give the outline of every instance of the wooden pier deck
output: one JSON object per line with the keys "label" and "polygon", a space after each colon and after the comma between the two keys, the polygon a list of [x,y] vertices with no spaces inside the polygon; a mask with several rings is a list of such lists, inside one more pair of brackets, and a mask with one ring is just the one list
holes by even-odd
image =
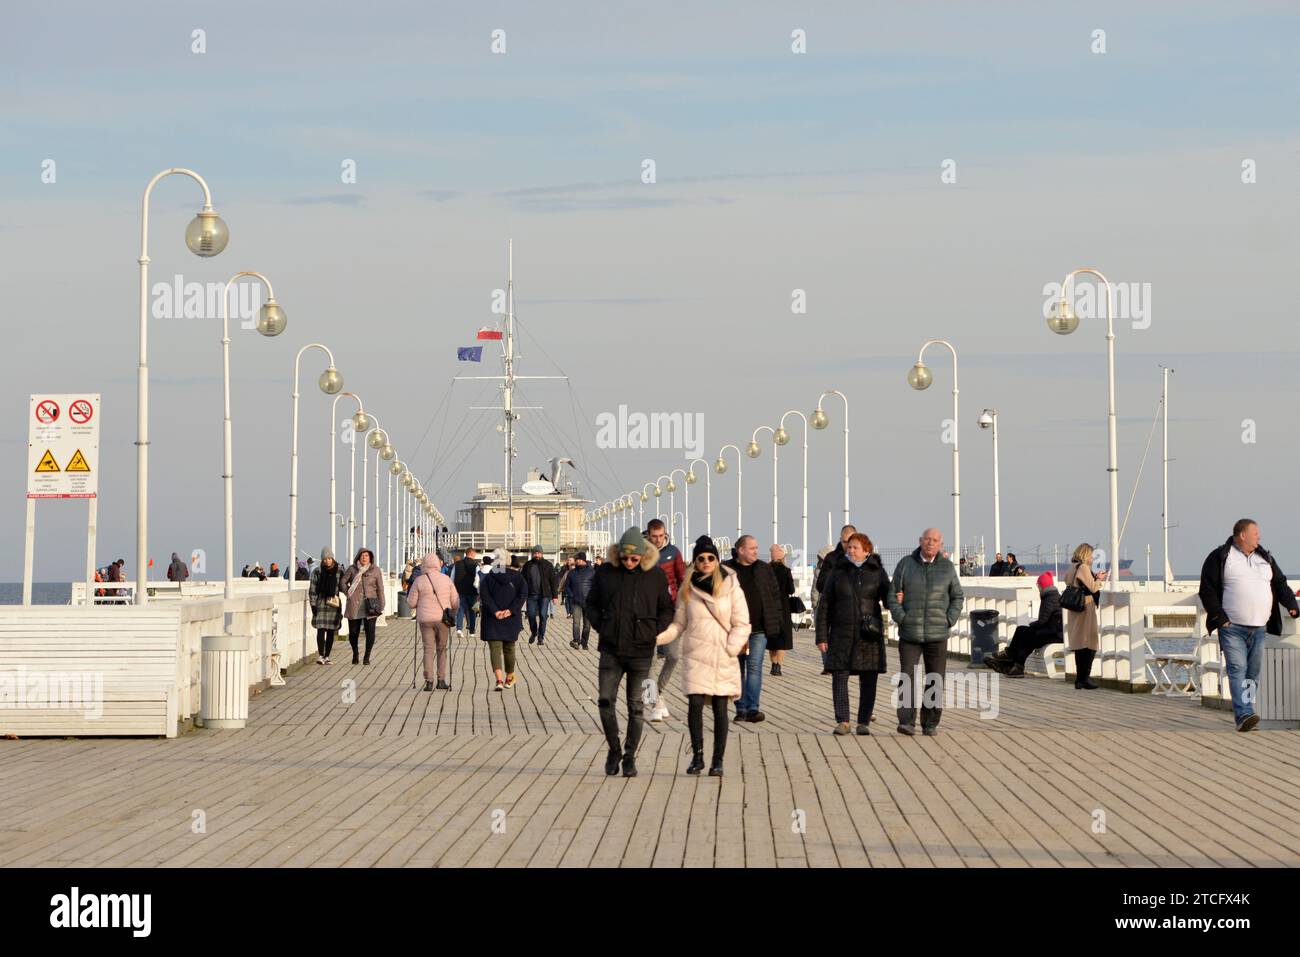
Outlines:
{"label": "wooden pier deck", "polygon": [[[894,732],[888,684],[882,676],[872,737],[832,736],[830,692],[807,632],[799,632],[781,677],[763,679],[764,724],[733,725],[724,778],[686,777],[685,704],[675,686],[668,690],[671,720],[647,727],[636,779],[607,778],[595,697],[596,651],[571,650],[562,613],[543,648],[520,643],[518,688],[494,693],[483,642],[455,639],[452,692],[411,691],[413,624],[393,621],[379,633],[374,666],[353,667],[344,641],[332,667],[308,666],[253,700],[245,731],[199,730],[177,739],[0,740],[0,866],[811,866],[1088,867],[1300,864],[1300,737],[1292,732],[1235,733],[1229,716],[1183,700],[1164,700],[1037,679],[1001,680],[997,719],[981,719],[975,710],[947,710],[938,737],[904,738]],[[345,704],[343,682],[356,680],[355,703]]]}

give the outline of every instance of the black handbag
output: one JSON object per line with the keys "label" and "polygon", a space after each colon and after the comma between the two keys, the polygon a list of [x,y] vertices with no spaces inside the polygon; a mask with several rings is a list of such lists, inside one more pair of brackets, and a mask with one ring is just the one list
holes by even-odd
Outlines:
{"label": "black handbag", "polygon": [[1067,586],[1061,595],[1060,600],[1061,607],[1065,610],[1073,612],[1082,612],[1086,606],[1087,591],[1078,583],[1076,572],[1076,580]]}
{"label": "black handbag", "polygon": [[379,617],[381,610],[379,598],[369,598],[365,598],[366,617]]}
{"label": "black handbag", "polygon": [[794,595],[789,597],[789,606],[791,614],[800,614],[806,612],[806,607],[800,596]]}

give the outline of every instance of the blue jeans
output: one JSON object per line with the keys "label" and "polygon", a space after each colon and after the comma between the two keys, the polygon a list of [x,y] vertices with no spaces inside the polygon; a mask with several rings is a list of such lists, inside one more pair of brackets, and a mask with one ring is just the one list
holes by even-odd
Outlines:
{"label": "blue jeans", "polygon": [[763,676],[763,662],[767,641],[766,636],[761,633],[751,633],[748,640],[749,653],[740,655],[738,659],[741,673],[742,697],[736,702],[737,714],[744,714],[758,710]]}
{"label": "blue jeans", "polygon": [[456,629],[461,630],[463,624],[468,624],[468,632],[475,632],[476,616],[473,610],[473,605],[478,596],[474,593],[459,594],[459,603],[456,615]]}
{"label": "blue jeans", "polygon": [[551,609],[551,599],[541,596],[536,597],[528,597],[526,603],[526,614],[530,628],[530,636],[534,636],[544,640],[546,636],[547,622]]}
{"label": "blue jeans", "polygon": [[1229,624],[1218,629],[1219,642],[1226,666],[1234,716],[1238,723],[1255,712],[1254,704],[1258,698],[1258,681],[1261,668],[1263,650],[1266,639],[1266,628]]}

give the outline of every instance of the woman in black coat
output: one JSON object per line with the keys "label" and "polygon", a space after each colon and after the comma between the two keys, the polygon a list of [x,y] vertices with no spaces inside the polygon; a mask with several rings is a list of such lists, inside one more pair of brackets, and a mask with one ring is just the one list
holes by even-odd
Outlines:
{"label": "woman in black coat", "polygon": [[771,675],[782,676],[782,666],[785,652],[793,648],[793,628],[791,618],[791,599],[796,591],[791,569],[784,563],[785,553],[781,545],[772,545],[771,550],[771,564],[781,597],[780,605],[782,626],[778,634],[768,636],[767,650],[771,660]]}
{"label": "woman in black coat", "polygon": [[818,604],[816,620],[816,639],[819,650],[826,654],[827,667],[832,675],[836,726],[834,734],[850,734],[849,675],[857,675],[859,680],[859,699],[856,730],[859,735],[867,735],[876,697],[877,675],[886,670],[883,605],[889,599],[890,579],[866,534],[857,533],[848,541],[844,556],[830,571]]}
{"label": "woman in black coat", "polygon": [[480,624],[480,639],[488,642],[492,665],[496,678],[495,690],[513,689],[516,681],[515,668],[515,645],[521,630],[521,613],[525,605],[527,588],[523,575],[509,565],[510,557],[504,548],[494,552],[491,570],[482,577],[479,594],[482,616]]}

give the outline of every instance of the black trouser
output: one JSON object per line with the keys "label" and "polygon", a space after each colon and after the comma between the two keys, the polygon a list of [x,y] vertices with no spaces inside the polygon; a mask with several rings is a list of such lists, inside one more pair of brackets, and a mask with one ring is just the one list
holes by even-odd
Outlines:
{"label": "black trouser", "polygon": [[1076,683],[1081,683],[1090,679],[1090,675],[1096,652],[1094,649],[1079,649],[1074,652],[1076,665]]}
{"label": "black trouser", "polygon": [[375,639],[376,618],[367,617],[363,619],[349,619],[348,637],[354,658],[358,656],[358,643],[359,633],[364,625],[366,642],[365,647],[365,660],[369,660]]}
{"label": "black trouser", "polygon": [[[642,657],[619,656],[602,651],[599,661],[598,684],[598,705],[602,727],[612,752],[622,749],[628,755],[635,754],[641,737],[643,722],[643,699],[644,687],[649,675],[653,654]],[[616,709],[619,684],[625,675],[626,681],[628,724],[626,743],[620,747],[619,726]]]}
{"label": "black trouser", "polygon": [[[835,719],[836,723],[848,723],[850,714],[849,683],[850,673],[846,671],[832,672],[832,684]],[[874,707],[877,688],[877,675],[873,673],[859,675],[859,693],[857,717],[857,723],[865,725],[869,723]]]}
{"label": "black trouser", "polygon": [[591,626],[587,611],[583,604],[572,604],[572,623],[573,641],[579,642],[582,648],[586,648],[588,644]]}
{"label": "black trouser", "polygon": [[729,724],[728,697],[718,695],[688,694],[688,727],[693,750],[700,753],[703,749],[703,713],[706,702],[711,702],[713,717],[713,761],[717,762],[722,760],[725,753]]}
{"label": "black trouser", "polygon": [[1019,665],[1023,667],[1025,661],[1029,655],[1038,649],[1052,643],[1063,641],[1062,636],[1045,629],[1039,629],[1036,624],[1017,626],[1006,652],[1006,656]]}
{"label": "black trouser", "polygon": [[337,629],[328,629],[318,628],[316,638],[318,650],[319,657],[329,657],[331,652]]}
{"label": "black trouser", "polygon": [[[902,679],[910,688],[910,700],[907,694],[908,687],[900,688],[900,701],[911,706],[898,708],[898,720],[900,725],[915,726],[916,704],[921,703],[921,723],[923,728],[937,726],[941,717],[946,669],[947,640],[925,642],[900,642],[899,648],[901,665]],[[918,681],[915,673],[917,664],[923,662],[924,672]],[[926,687],[930,688],[929,696],[935,701],[934,706],[926,705]]]}

